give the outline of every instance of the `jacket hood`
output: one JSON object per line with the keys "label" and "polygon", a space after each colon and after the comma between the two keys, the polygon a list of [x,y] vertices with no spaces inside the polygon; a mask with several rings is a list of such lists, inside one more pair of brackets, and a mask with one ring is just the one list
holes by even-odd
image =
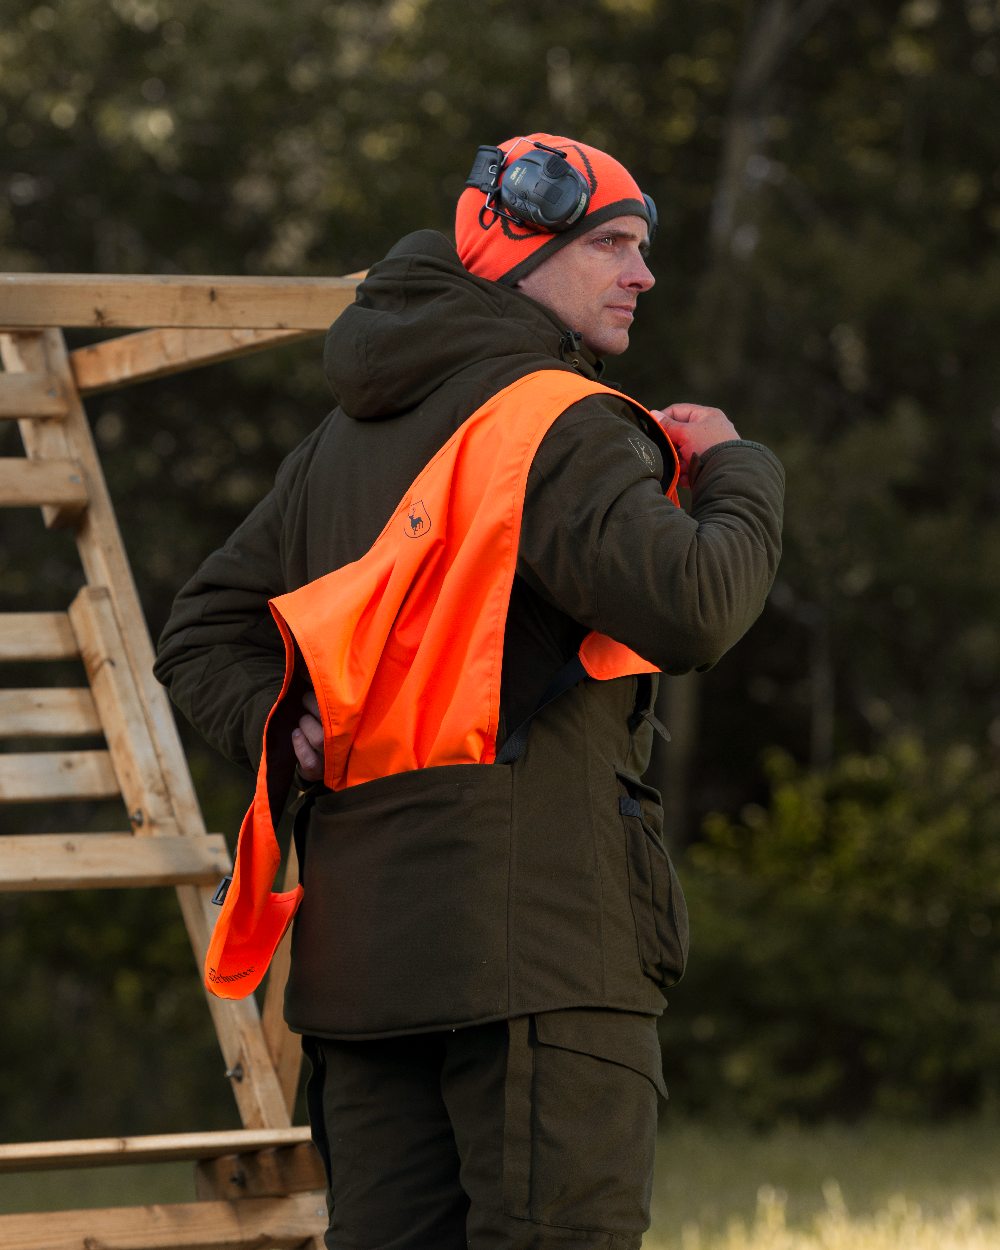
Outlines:
{"label": "jacket hood", "polygon": [[453,245],[439,232],[423,230],[407,235],[371,270],[358,288],[356,300],[331,326],[324,347],[324,368],[336,400],[347,415],[358,420],[382,419],[410,410],[455,375],[488,359],[524,357],[525,373],[559,358],[587,376],[597,376],[601,364],[547,309],[519,291],[474,276],[464,268]]}

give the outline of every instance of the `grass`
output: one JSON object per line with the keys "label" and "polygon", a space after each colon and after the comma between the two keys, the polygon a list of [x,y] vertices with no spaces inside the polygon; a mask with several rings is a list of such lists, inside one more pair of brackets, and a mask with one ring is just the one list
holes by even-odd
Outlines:
{"label": "grass", "polygon": [[[1000,1137],[997,1126],[986,1123],[915,1127],[875,1123],[807,1129],[782,1126],[761,1135],[739,1126],[673,1122],[668,1117],[659,1145],[652,1225],[643,1250],[996,1250],[1000,1245]],[[189,1163],[0,1176],[0,1212],[194,1200],[193,1167]]]}
{"label": "grass", "polygon": [[659,1142],[652,1229],[643,1244],[646,1250],[995,1250],[1000,1244],[1000,1137],[996,1126],[985,1123],[921,1127],[878,1124],[801,1129],[785,1126],[759,1135],[743,1127],[668,1122]]}

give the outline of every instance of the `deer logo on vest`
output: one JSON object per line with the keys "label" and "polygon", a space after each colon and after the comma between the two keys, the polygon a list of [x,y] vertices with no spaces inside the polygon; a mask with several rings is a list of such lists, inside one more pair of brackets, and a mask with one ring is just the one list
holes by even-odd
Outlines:
{"label": "deer logo on vest", "polygon": [[431,521],[422,500],[418,500],[408,505],[406,518],[404,524],[404,531],[406,535],[412,538],[422,537],[428,533],[431,527]]}
{"label": "deer logo on vest", "polygon": [[656,470],[656,460],[655,455],[650,445],[641,438],[637,436],[629,437],[628,442],[639,458],[651,473],[655,474]]}

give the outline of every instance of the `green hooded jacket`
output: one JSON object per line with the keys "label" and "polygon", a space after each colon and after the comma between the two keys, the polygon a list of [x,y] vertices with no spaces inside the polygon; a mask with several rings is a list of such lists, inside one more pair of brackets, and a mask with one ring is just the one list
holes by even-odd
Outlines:
{"label": "green hooded jacket", "polygon": [[[624,677],[610,682],[581,682],[535,716],[524,755],[512,765],[465,765],[400,774],[315,799],[300,850],[305,897],[295,923],[286,1016],[295,1030],[333,1037],[369,1037],[457,1026],[574,1006],[660,1012],[664,988],[680,977],[688,939],[683,897],[663,846],[660,795],[642,783],[653,732],[641,713],[650,709],[655,681]],[[492,395],[527,372],[558,367],[596,378],[600,365],[551,313],[518,291],[469,275],[444,236],[422,230],[403,239],[370,273],[327,337],[324,363],[338,406],[282,464],[272,491],[181,591],[160,642],[156,671],[185,715],[226,756],[256,767],[264,722],[281,684],[284,653],[266,602],[365,554],[413,479],[464,420]],[[542,692],[592,628],[617,639],[670,675],[710,667],[749,628],[762,609],[779,561],[783,471],[770,450],[742,439],[715,447],[690,465],[691,512],[676,509],[663,495],[661,435],[624,401],[601,394],[575,404],[557,419],[535,455],[527,487],[517,569],[506,625],[499,742],[535,710]]]}

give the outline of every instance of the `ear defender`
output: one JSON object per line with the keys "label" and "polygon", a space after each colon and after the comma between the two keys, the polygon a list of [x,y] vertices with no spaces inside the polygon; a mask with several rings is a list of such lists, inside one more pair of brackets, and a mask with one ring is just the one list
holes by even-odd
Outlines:
{"label": "ear defender", "polygon": [[[513,224],[548,233],[558,233],[570,229],[586,212],[592,195],[584,177],[565,159],[565,151],[547,146],[536,141],[531,149],[508,164],[500,148],[484,146],[479,148],[466,184],[483,192],[486,200],[479,214],[480,226],[487,230],[500,216]],[[485,220],[492,213],[492,221]]]}
{"label": "ear defender", "polygon": [[648,242],[651,246],[655,237],[658,225],[658,213],[653,199],[647,193],[642,193],[642,197],[648,214]]}

